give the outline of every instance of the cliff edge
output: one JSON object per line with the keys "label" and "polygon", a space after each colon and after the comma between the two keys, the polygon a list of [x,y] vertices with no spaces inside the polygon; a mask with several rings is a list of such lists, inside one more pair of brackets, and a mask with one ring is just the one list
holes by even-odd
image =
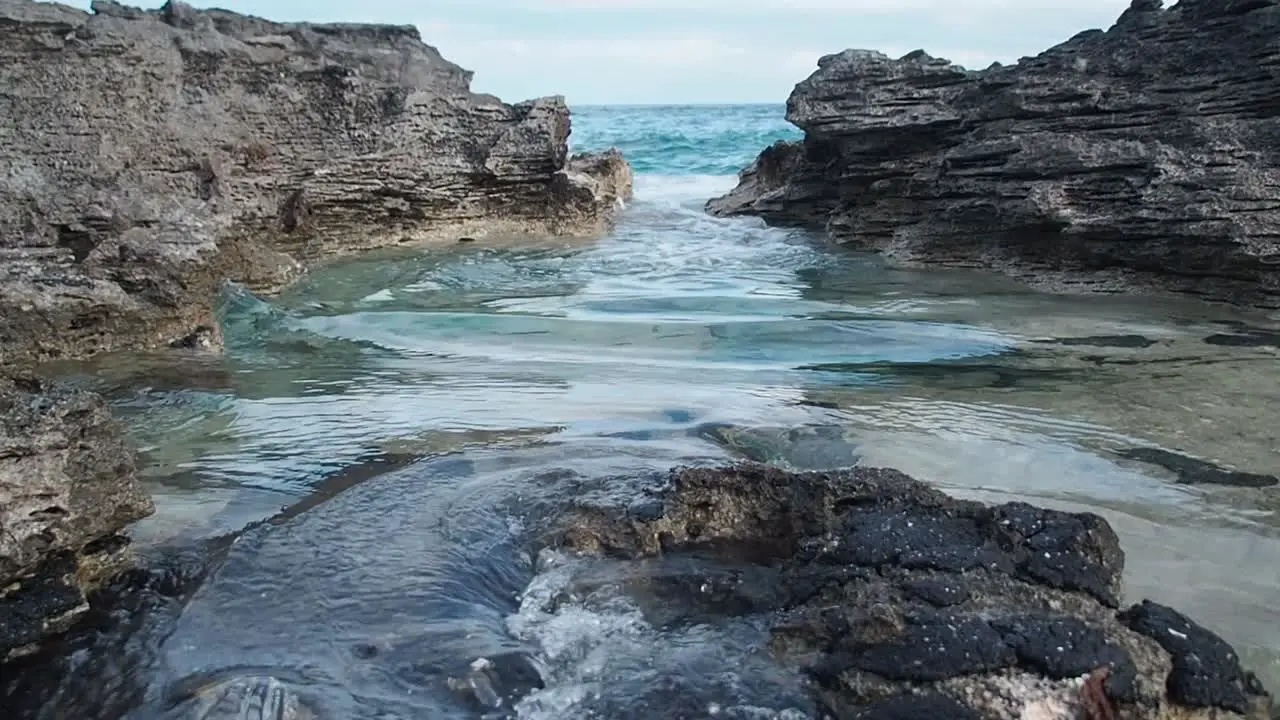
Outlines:
{"label": "cliff edge", "polygon": [[1280,58],[1273,40],[1280,31],[1280,4],[1273,0],[1184,0],[1165,10],[1159,0],[1135,0],[1110,29],[1088,31],[1019,64],[972,72],[919,50],[896,60],[872,51],[851,50],[821,58],[818,70],[797,85],[787,104],[787,118],[806,132],[802,143],[776,143],[741,173],[739,187],[707,204],[715,215],[758,215],[771,223],[824,230],[833,240],[909,262],[989,267],[1044,284],[1103,289],[1153,287],[1191,293],[1211,299],[1274,307],[1280,304],[1280,109]]}
{"label": "cliff edge", "polygon": [[413,26],[285,24],[172,2],[150,12],[98,0],[90,12],[31,0],[0,0],[0,627],[0,660],[61,627],[83,607],[83,590],[102,562],[120,548],[115,533],[153,509],[137,481],[131,453],[99,397],[40,385],[20,370],[47,359],[82,357],[103,351],[168,345],[217,348],[220,338],[212,307],[219,285],[233,279],[263,293],[279,290],[316,261],[373,248],[509,234],[591,235],[603,231],[631,192],[631,169],[618,152],[569,157],[570,114],[561,97],[510,104],[470,90],[471,74],[423,43]]}

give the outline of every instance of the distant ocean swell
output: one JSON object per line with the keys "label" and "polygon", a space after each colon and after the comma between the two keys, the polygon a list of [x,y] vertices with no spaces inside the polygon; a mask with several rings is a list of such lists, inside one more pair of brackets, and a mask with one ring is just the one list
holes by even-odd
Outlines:
{"label": "distant ocean swell", "polygon": [[616,147],[625,155],[638,175],[687,176],[734,176],[753,161],[759,150],[779,139],[800,139],[801,132],[785,120],[783,106],[770,104],[737,106],[674,106],[662,108],[662,112],[637,112],[636,108],[621,107],[581,106],[573,108],[573,129],[569,144],[574,152]]}

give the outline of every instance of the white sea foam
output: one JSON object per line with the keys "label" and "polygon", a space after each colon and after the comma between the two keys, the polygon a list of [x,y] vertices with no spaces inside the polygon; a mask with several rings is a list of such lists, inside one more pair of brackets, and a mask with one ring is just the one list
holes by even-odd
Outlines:
{"label": "white sea foam", "polygon": [[736,185],[737,177],[733,175],[676,175],[638,174],[635,179],[635,198],[637,202],[651,202],[669,204],[687,204],[696,203],[699,207],[709,199],[722,195],[732,189]]}
{"label": "white sea foam", "polygon": [[359,302],[366,303],[380,303],[394,301],[395,297],[391,290],[385,288],[365,296]]}
{"label": "white sea foam", "polygon": [[[540,660],[547,671],[545,688],[526,697],[515,707],[520,717],[533,720],[574,717],[610,717],[618,708],[639,703],[658,718],[700,707],[706,715],[741,720],[803,720],[809,716],[799,709],[808,703],[800,693],[798,677],[766,660],[758,651],[764,639],[751,621],[717,623],[679,622],[656,625],[626,587],[628,573],[637,569],[545,551],[538,561],[540,571],[523,594],[519,611],[508,619],[508,629],[519,639],[541,649]],[[647,604],[665,601],[649,598]]]}

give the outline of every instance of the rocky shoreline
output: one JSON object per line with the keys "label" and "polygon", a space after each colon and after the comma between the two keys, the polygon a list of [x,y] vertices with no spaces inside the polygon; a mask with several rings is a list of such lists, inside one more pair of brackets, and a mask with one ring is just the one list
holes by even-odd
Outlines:
{"label": "rocky shoreline", "polygon": [[[139,683],[168,681],[96,660],[158,650],[171,637],[163,632],[135,645],[127,631],[53,649],[47,644],[96,608],[103,624],[164,623],[163,613],[195,608],[222,634],[229,623],[217,593],[184,607],[207,573],[235,593],[243,589],[215,560],[237,537],[130,572],[125,527],[152,512],[128,446],[101,397],[35,380],[28,370],[39,362],[142,347],[215,352],[221,344],[213,304],[217,288],[229,279],[270,294],[326,259],[377,248],[524,234],[592,235],[603,231],[631,193],[631,169],[618,153],[568,157],[569,111],[559,97],[511,105],[469,90],[470,73],[445,60],[407,27],[283,24],[172,2],[152,12],[96,1],[92,13],[28,0],[0,0],[1,143],[0,226],[0,662],[27,663],[30,674],[5,674],[1,697],[24,696],[47,715],[55,677],[87,672],[91,697],[70,699],[81,715],[137,708]],[[1123,553],[1105,520],[1014,503],[993,507],[956,500],[889,469],[797,474],[760,466],[675,471],[661,489],[625,508],[590,504],[586,490],[540,519],[557,524],[533,549],[624,566],[627,590],[649,598],[655,626],[737,613],[759,618],[771,636],[770,657],[808,679],[797,707],[841,718],[951,717],[1264,718],[1271,699],[1224,641],[1172,609],[1151,603],[1119,608]],[[279,719],[309,715],[288,679],[255,674],[176,681],[189,695],[169,697],[194,717],[226,719],[251,708]],[[525,655],[478,659],[448,679],[472,709],[506,716],[512,702],[544,683]],[[704,692],[673,676],[653,688],[660,696],[595,697],[607,717],[695,716],[707,710]],[[743,199],[757,182],[785,192],[814,159],[807,145],[780,146],[750,170],[733,198]],[[254,529],[259,538],[315,516],[314,498]],[[350,528],[351,509],[335,503],[320,526],[323,547],[334,527]],[[813,224],[812,208],[801,202],[769,220]],[[351,662],[388,663],[378,646],[354,646]],[[718,212],[757,212],[769,202],[762,195],[739,207],[712,204]],[[589,572],[560,603],[600,590]],[[549,473],[543,480],[573,486],[573,473]],[[204,638],[199,613],[187,631]],[[304,565],[289,547],[281,562]]]}
{"label": "rocky shoreline", "polygon": [[989,268],[1053,289],[1117,291],[1152,288],[1265,307],[1280,307],[1280,161],[1274,151],[1280,128],[1273,100],[1280,86],[1273,40],[1280,27],[1280,5],[1272,0],[1183,0],[1165,10],[1160,0],[1135,0],[1108,31],[1090,30],[1019,64],[970,71],[919,50],[896,60],[873,51],[850,50],[821,58],[818,70],[796,86],[787,103],[787,118],[806,133],[802,142],[777,142],[741,173],[738,187],[706,206],[715,215],[755,215],[772,224],[813,228],[854,249],[876,251],[905,263]]}
{"label": "rocky shoreline", "polygon": [[631,194],[632,170],[618,152],[569,157],[570,113],[562,97],[543,98],[513,105],[470,91],[471,73],[442,58],[411,26],[285,24],[172,2],[152,12],[98,0],[90,12],[31,0],[0,0],[0,164],[8,169],[0,178],[0,531],[0,659],[28,650],[38,638],[62,629],[84,609],[84,593],[114,561],[101,557],[103,545],[122,553],[115,534],[154,509],[138,483],[133,457],[99,397],[37,383],[27,371],[36,363],[115,350],[164,347],[217,351],[221,340],[213,306],[221,283],[232,279],[264,294],[279,290],[320,261],[377,248],[527,234],[587,236],[601,233]]}

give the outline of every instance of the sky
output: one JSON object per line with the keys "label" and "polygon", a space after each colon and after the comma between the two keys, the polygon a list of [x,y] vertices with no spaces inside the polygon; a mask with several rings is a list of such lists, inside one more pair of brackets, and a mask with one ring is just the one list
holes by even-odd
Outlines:
{"label": "sky", "polygon": [[[194,0],[195,7],[214,6],[280,21],[375,22],[417,25],[425,41],[438,48],[447,59],[475,72],[473,88],[512,102],[547,95],[564,95],[571,104],[621,104],[783,102],[796,83],[814,71],[818,57],[848,48],[876,49],[897,57],[918,48],[975,69],[1032,55],[1085,29],[1110,27],[1130,0],[418,0]],[[156,8],[161,1],[124,2]]]}

